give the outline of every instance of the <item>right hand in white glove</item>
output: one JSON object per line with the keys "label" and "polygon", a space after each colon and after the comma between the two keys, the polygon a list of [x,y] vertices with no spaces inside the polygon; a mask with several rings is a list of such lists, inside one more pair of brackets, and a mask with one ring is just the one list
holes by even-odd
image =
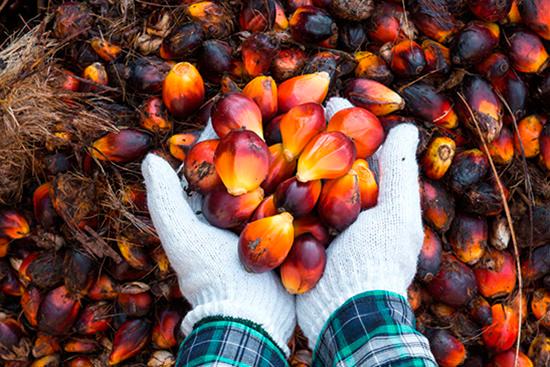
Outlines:
{"label": "right hand in white glove", "polygon": [[[367,291],[378,290],[395,292],[406,298],[408,288],[416,272],[417,259],[421,249],[424,236],[422,224],[418,176],[418,167],[415,155],[419,139],[417,128],[410,124],[401,124],[390,131],[384,144],[371,160],[372,164],[378,164],[379,180],[379,197],[377,206],[360,214],[357,220],[333,241],[327,251],[327,262],[323,276],[314,288],[306,293],[297,297],[297,313],[298,323],[309,341],[309,346],[313,349],[324,324],[335,310],[351,297]],[[340,99],[332,99],[327,106],[327,118],[340,109],[352,106],[347,101]]]}

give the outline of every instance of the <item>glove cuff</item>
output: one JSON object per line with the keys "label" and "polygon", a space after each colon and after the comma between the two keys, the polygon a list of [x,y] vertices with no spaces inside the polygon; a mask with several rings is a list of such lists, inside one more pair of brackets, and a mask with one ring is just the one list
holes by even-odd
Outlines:
{"label": "glove cuff", "polygon": [[196,307],[188,313],[183,320],[181,326],[181,330],[185,336],[189,335],[197,324],[205,319],[217,318],[218,319],[234,319],[241,320],[249,326],[254,325],[256,329],[265,332],[269,337],[281,350],[287,358],[291,355],[287,343],[290,338],[295,327],[294,303],[292,301],[292,312],[286,312],[280,311],[267,314],[265,309],[260,305],[250,303],[246,304],[232,300],[224,300],[205,303]]}

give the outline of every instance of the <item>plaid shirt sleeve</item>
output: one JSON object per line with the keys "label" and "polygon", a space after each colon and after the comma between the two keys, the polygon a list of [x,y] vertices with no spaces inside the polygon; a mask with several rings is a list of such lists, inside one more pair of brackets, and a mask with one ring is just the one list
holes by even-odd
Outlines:
{"label": "plaid shirt sleeve", "polygon": [[202,320],[182,343],[177,360],[176,367],[187,367],[211,365],[218,366],[244,366],[279,367],[289,367],[282,352],[260,326],[253,324],[246,320],[213,317]]}
{"label": "plaid shirt sleeve", "polygon": [[387,366],[416,367],[425,366],[436,367],[437,365],[431,352],[428,340],[415,329],[415,319],[412,309],[406,300],[401,296],[391,292],[379,291],[370,291],[352,297],[333,313],[323,328],[314,352],[312,367],[339,366]]}

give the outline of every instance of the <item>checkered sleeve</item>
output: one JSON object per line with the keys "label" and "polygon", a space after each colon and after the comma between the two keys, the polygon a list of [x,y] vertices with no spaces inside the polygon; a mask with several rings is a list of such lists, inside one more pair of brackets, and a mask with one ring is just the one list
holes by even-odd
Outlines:
{"label": "checkered sleeve", "polygon": [[182,343],[177,360],[176,367],[189,367],[210,365],[219,366],[238,366],[289,367],[282,352],[261,327],[246,320],[218,317],[211,317],[203,320],[195,325],[194,329]]}
{"label": "checkered sleeve", "polygon": [[321,333],[314,352],[312,367],[331,366],[387,366],[416,367],[425,366],[436,367],[437,365],[431,352],[428,340],[415,329],[415,319],[412,309],[406,300],[401,296],[391,292],[381,291],[369,291],[352,297],[333,313],[325,325]]}

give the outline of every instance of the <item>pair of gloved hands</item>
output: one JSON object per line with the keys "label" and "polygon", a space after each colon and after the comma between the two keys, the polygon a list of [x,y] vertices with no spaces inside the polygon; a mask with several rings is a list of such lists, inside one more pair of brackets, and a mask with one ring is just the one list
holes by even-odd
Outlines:
{"label": "pair of gloved hands", "polygon": [[[424,238],[421,216],[417,163],[415,155],[418,142],[418,129],[412,125],[404,124],[392,129],[382,147],[370,160],[370,166],[379,176],[379,197],[377,206],[361,213],[356,221],[333,241],[327,251],[327,262],[323,277],[313,289],[303,295],[295,296],[287,293],[276,275],[272,272],[257,274],[247,273],[239,260],[237,248],[238,238],[234,233],[214,227],[195,214],[200,208],[200,194],[187,195],[182,188],[188,185],[184,177],[181,182],[176,173],[166,161],[151,153],[143,161],[142,170],[147,190],[148,205],[153,222],[171,264],[177,274],[181,291],[193,308],[182,321],[182,331],[186,336],[192,331],[194,324],[206,317],[219,316],[248,320],[260,325],[272,338],[288,357],[289,351],[287,344],[295,327],[296,319],[313,349],[324,325],[332,313],[348,299],[362,292],[373,290],[392,291],[407,298],[407,289],[415,274],[417,260]],[[337,111],[352,106],[350,102],[341,98],[331,98],[326,107],[327,122]],[[210,122],[199,140],[216,138]]]}

